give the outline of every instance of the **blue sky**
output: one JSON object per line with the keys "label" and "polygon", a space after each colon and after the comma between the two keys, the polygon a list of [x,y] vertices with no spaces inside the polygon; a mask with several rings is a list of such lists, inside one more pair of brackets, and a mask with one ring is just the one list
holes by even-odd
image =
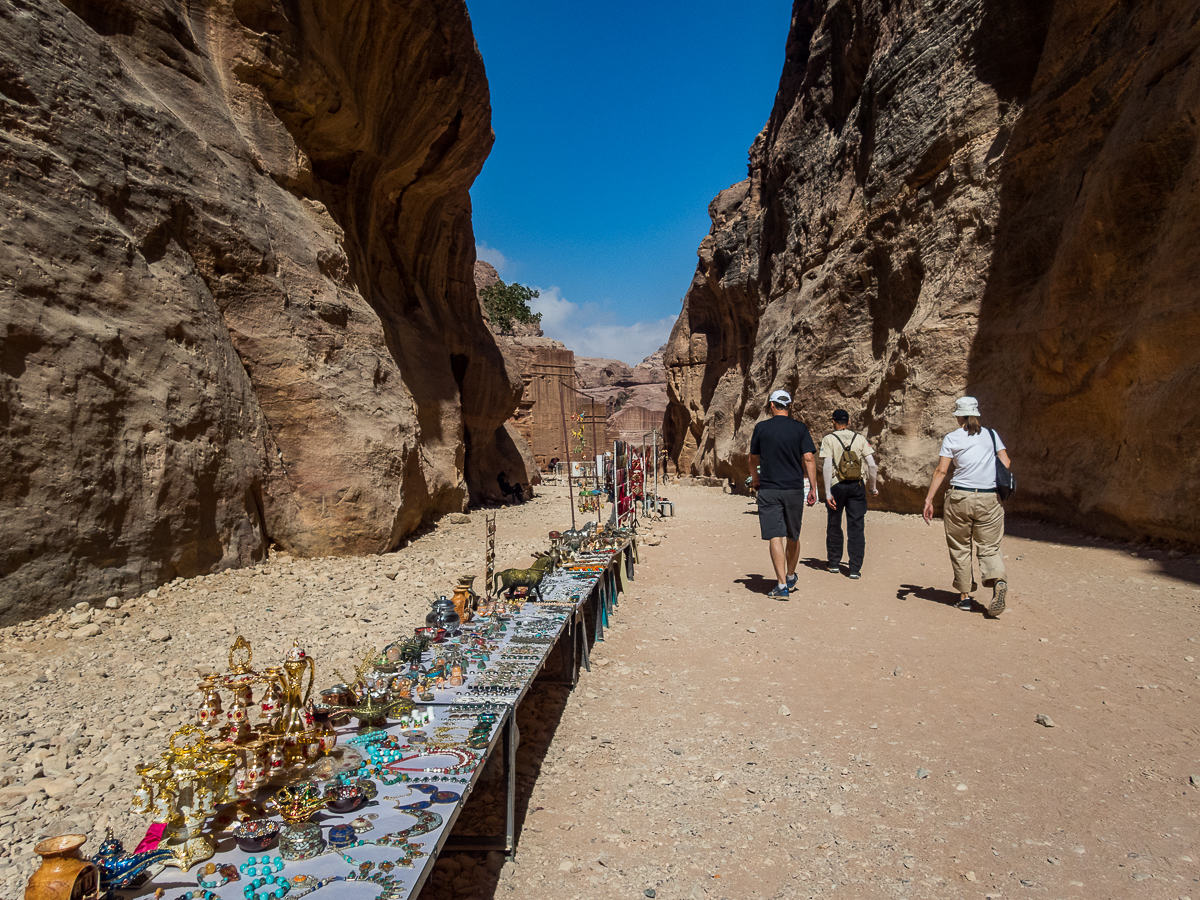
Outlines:
{"label": "blue sky", "polygon": [[791,0],[659,2],[589,4],[535,0],[467,0],[475,34],[487,69],[497,143],[472,190],[474,226],[479,257],[494,264],[506,282],[516,281],[541,291],[535,310],[543,313],[543,331],[583,356],[605,356],[636,364],[666,341],[696,266],[696,248],[709,230],[708,203],[719,191],[746,177],[747,151],[769,115],[782,67],[791,10]]}

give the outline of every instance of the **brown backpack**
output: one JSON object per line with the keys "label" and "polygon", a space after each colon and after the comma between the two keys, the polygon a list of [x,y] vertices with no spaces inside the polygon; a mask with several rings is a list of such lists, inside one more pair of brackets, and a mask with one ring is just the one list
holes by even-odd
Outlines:
{"label": "brown backpack", "polygon": [[843,452],[836,466],[836,473],[840,481],[862,481],[863,458],[861,454],[851,449],[857,433],[853,433],[849,445],[845,444],[836,434],[834,435],[843,448]]}

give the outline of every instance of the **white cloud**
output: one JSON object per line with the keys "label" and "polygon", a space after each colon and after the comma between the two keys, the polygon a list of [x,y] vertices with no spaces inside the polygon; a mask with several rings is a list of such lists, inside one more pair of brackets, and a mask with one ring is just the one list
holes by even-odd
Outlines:
{"label": "white cloud", "polygon": [[509,269],[511,264],[507,257],[501,252],[485,244],[476,244],[476,258],[489,263],[494,267],[501,276],[505,276]]}
{"label": "white cloud", "polygon": [[563,297],[557,286],[546,289],[538,288],[540,295],[531,302],[532,311],[542,313],[541,328],[547,336],[562,342],[578,356],[618,359],[632,366],[639,363],[665,343],[675,322],[674,317],[623,324],[611,323],[612,314],[590,307],[581,307]]}

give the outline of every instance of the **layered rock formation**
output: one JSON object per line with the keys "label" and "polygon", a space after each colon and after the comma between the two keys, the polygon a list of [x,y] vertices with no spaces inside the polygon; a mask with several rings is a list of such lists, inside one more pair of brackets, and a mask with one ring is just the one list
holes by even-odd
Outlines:
{"label": "layered rock formation", "polygon": [[12,618],[51,603],[145,590],[167,579],[243,564],[262,557],[271,542],[298,555],[342,555],[386,551],[430,514],[459,509],[496,474],[496,433],[515,405],[520,388],[478,314],[472,275],[474,250],[468,190],[492,144],[487,83],[462,0],[420,0],[402,5],[372,0],[208,0],[199,4],[142,0],[33,0],[0,5],[0,273],[0,429],[0,538],[0,614]]}
{"label": "layered rock formation", "polygon": [[1200,220],[1200,64],[1200,15],[1194,3],[1129,4],[1110,0],[935,0],[916,2],[796,0],[775,108],[750,152],[750,178],[720,194],[709,208],[714,223],[666,354],[671,401],[666,429],[682,470],[744,479],[750,432],[775,386],[794,391],[800,415],[821,434],[834,407],[846,407],[879,449],[885,507],[918,510],[957,394],[974,393],[1009,445],[1021,487],[1009,508],[1122,535],[1197,541],[1200,421],[1191,411],[1200,385],[1200,257],[1193,251]]}
{"label": "layered rock formation", "polygon": [[639,406],[656,411],[664,411],[667,403],[666,390],[666,374],[662,364],[663,348],[633,367],[619,360],[581,357],[576,357],[576,372],[580,389],[598,402],[604,402],[614,413],[627,406]]}

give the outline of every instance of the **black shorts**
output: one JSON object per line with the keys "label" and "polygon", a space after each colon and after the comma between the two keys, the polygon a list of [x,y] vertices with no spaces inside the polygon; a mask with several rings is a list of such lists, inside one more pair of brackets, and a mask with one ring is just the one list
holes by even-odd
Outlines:
{"label": "black shorts", "polygon": [[804,490],[760,489],[757,493],[757,500],[762,540],[780,537],[786,537],[792,540],[799,540],[802,518],[806,497]]}

